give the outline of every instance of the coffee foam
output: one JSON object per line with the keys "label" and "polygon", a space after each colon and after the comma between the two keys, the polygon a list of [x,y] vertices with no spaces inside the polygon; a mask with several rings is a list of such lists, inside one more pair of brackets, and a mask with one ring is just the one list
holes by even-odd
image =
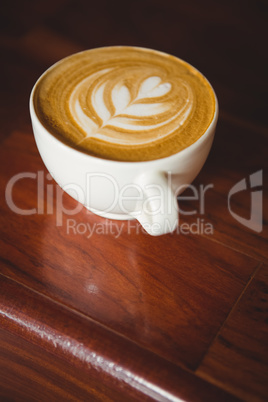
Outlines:
{"label": "coffee foam", "polygon": [[61,61],[46,72],[37,85],[34,95],[34,102],[37,115],[46,128],[63,141],[87,153],[110,159],[135,161],[156,159],[173,154],[195,142],[206,130],[211,122],[215,111],[215,97],[209,84],[203,76],[191,66],[177,58],[153,50],[125,47],[110,47],[91,50],[79,53]]}

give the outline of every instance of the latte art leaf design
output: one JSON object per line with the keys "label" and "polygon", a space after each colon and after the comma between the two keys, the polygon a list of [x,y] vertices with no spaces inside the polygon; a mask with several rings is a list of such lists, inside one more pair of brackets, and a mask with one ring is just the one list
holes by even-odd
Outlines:
{"label": "latte art leaf design", "polygon": [[103,140],[110,143],[125,145],[134,145],[145,144],[167,136],[184,124],[191,111],[193,102],[193,95],[190,87],[185,81],[170,82],[164,77],[156,75],[148,75],[148,71],[138,71],[129,67],[128,71],[122,71],[114,67],[95,72],[82,80],[73,90],[69,99],[69,105],[70,113],[79,129],[85,136],[78,141],[78,145],[91,138]]}
{"label": "latte art leaf design", "polygon": [[214,92],[210,84],[200,72],[186,62],[176,57],[150,49],[125,46],[113,46],[86,50],[70,56],[58,62],[45,72],[38,81],[33,92],[33,103],[38,119],[45,129],[63,143],[83,153],[104,159],[133,162],[155,160],[175,154],[196,142],[206,131],[215,117],[216,101]]}

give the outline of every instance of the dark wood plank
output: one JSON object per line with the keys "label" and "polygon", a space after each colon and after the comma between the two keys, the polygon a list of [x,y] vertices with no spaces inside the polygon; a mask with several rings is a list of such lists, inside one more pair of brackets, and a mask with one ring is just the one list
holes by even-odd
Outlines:
{"label": "dark wood plank", "polygon": [[[202,401],[205,396],[208,401],[236,400],[234,397],[190,373],[139,347],[128,340],[110,331],[86,317],[64,307],[0,275],[0,319],[1,325],[0,342],[0,395],[8,395],[23,396],[25,400],[43,401],[50,400],[71,400],[136,401],[179,401],[183,400]],[[16,387],[15,392],[11,392],[13,386],[19,382],[22,386]]]}
{"label": "dark wood plank", "polygon": [[[192,224],[202,219],[213,226],[213,235],[209,234],[206,238],[223,243],[250,256],[264,261],[268,261],[268,250],[267,246],[268,234],[267,224],[268,220],[268,211],[266,207],[268,203],[267,178],[267,164],[268,142],[264,135],[255,133],[252,128],[247,128],[227,119],[223,117],[219,122],[211,153],[202,171],[192,185],[195,190],[189,189],[181,195],[179,203],[181,210],[181,223]],[[247,227],[238,218],[250,220],[251,209],[255,211],[255,215],[261,218],[261,230],[257,232],[257,220],[251,222],[251,226]],[[230,192],[235,185],[245,178],[247,189],[236,193],[230,197],[230,210],[228,203],[228,199]],[[250,188],[250,175],[260,171],[261,183],[255,187]],[[252,203],[251,192],[260,191],[260,203]],[[208,188],[205,193],[201,188]],[[195,200],[195,195],[194,191],[198,192]],[[202,235],[207,235],[204,230]],[[192,197],[188,200],[184,197]]]}
{"label": "dark wood plank", "polygon": [[0,136],[0,141],[8,136],[13,131],[19,129],[26,130],[30,130],[29,101],[30,93],[35,82],[45,70],[60,59],[77,52],[83,50],[82,46],[52,31],[43,25],[37,26],[20,36],[16,36],[0,35],[0,45],[2,50],[1,65],[2,82],[0,91],[2,102],[0,110],[1,121]]}
{"label": "dark wood plank", "polygon": [[268,266],[266,265],[261,267],[259,271],[250,284],[229,317],[210,348],[198,370],[198,374],[202,377],[236,395],[246,401],[266,401],[268,393],[268,372],[267,368],[268,350],[267,344],[268,336],[268,323],[267,319],[268,307]]}
{"label": "dark wood plank", "polygon": [[106,389],[91,378],[89,374],[80,371],[69,362],[63,360],[47,350],[41,349],[37,346],[9,332],[0,329],[0,399],[5,402],[12,401],[25,401],[29,402],[44,401],[84,401],[86,400],[111,402],[115,400],[122,401],[124,400],[121,394],[109,390],[109,396]]}

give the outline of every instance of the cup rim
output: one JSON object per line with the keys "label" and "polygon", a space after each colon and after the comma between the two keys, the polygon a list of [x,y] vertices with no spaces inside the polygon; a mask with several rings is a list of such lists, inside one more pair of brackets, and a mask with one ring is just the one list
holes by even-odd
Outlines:
{"label": "cup rim", "polygon": [[[219,106],[217,97],[213,87],[210,82],[198,69],[179,57],[154,49],[143,47],[118,45],[120,46],[105,46],[97,48],[87,49],[70,55],[61,59],[52,65],[42,73],[35,83],[31,91],[29,105],[31,119],[35,121],[43,133],[47,135],[53,141],[61,147],[75,153],[81,157],[98,161],[101,163],[114,164],[118,164],[126,166],[132,166],[136,165],[138,166],[151,164],[151,165],[159,163],[171,161],[179,155],[186,155],[192,151],[202,143],[210,134],[214,132],[218,120],[219,110]],[[151,160],[135,161],[129,161],[115,160],[97,156],[91,155],[70,145],[65,143],[52,134],[40,121],[35,110],[33,100],[36,87],[38,83],[47,72],[63,60],[76,54],[82,53],[90,50],[110,48],[121,48],[119,47],[129,48],[133,48],[152,51],[176,58],[180,60],[194,69],[205,78],[208,83],[209,84],[213,94],[215,102],[215,108],[213,117],[205,132],[192,144],[173,154],[164,157]]]}

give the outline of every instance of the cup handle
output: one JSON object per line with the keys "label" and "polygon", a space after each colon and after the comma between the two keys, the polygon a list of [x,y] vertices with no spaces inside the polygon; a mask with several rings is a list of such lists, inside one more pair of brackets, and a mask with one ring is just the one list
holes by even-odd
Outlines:
{"label": "cup handle", "polygon": [[163,172],[148,172],[141,175],[136,179],[135,183],[139,188],[142,194],[141,198],[136,203],[135,210],[129,214],[137,219],[143,227],[150,235],[157,236],[172,232],[178,227],[178,206],[176,194],[172,189],[170,176]]}

